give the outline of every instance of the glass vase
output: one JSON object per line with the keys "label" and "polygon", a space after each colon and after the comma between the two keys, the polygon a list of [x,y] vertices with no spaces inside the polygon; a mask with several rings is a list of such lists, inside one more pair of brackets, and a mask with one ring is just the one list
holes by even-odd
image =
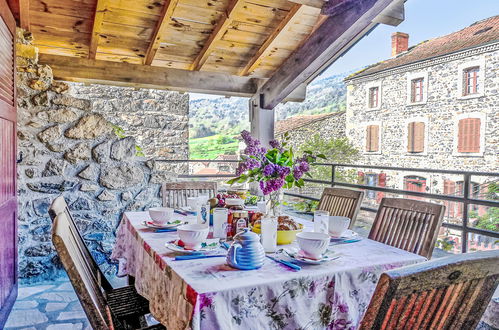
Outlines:
{"label": "glass vase", "polygon": [[283,197],[283,191],[284,190],[280,189],[278,190],[270,193],[269,195],[268,206],[267,205],[268,215],[271,216],[276,217],[280,216]]}

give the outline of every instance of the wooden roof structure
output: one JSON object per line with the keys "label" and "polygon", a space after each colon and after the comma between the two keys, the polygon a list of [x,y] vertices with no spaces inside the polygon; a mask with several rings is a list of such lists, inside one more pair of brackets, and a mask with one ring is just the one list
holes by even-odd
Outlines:
{"label": "wooden roof structure", "polygon": [[304,98],[304,86],[330,63],[379,22],[400,18],[400,5],[403,13],[403,0],[134,0],[8,0],[21,27],[31,31],[41,54],[39,61],[51,65],[56,78],[72,81],[107,83],[118,85],[167,89],[242,96],[262,95],[262,108],[271,109],[281,101]]}

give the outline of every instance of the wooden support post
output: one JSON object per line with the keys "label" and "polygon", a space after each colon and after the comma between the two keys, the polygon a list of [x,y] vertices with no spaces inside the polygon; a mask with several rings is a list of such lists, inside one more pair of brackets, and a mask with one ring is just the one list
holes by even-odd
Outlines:
{"label": "wooden support post", "polygon": [[29,10],[30,6],[29,4],[29,0],[19,0],[19,12],[20,20],[19,18],[21,28],[29,31],[30,29],[30,17]]}
{"label": "wooden support post", "polygon": [[270,110],[262,109],[260,106],[260,98],[257,96],[255,96],[249,100],[249,114],[251,125],[251,135],[256,138],[261,142],[264,147],[269,147],[269,142],[274,139],[275,129],[275,109]]}
{"label": "wooden support post", "polygon": [[102,24],[104,20],[104,15],[106,11],[107,4],[107,0],[98,0],[96,6],[94,17],[92,32],[90,41],[88,59],[95,59],[100,38],[101,28],[102,30]]}

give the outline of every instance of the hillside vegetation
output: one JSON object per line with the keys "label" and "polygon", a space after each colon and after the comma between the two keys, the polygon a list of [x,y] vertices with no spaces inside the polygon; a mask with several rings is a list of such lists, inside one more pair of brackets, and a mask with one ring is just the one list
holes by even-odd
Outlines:
{"label": "hillside vegetation", "polygon": [[[239,143],[235,140],[225,143],[219,143],[222,136],[231,137],[238,135],[244,129],[249,129],[248,99],[235,97],[229,98],[222,97],[211,99],[199,99],[190,101],[189,127],[190,131],[190,159],[212,159],[222,153],[235,153]],[[340,111],[345,109],[346,89],[342,79],[349,74],[336,75],[317,80],[310,84],[307,89],[307,97],[304,102],[296,103],[291,102],[279,105],[276,109],[276,120],[280,120],[297,115],[326,113]]]}

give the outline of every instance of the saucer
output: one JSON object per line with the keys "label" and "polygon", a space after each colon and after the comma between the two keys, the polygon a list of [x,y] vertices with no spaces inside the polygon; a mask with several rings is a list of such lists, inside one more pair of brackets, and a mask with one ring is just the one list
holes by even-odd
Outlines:
{"label": "saucer", "polygon": [[151,221],[146,221],[144,220],[141,224],[149,228],[156,229],[163,229],[174,228],[186,223],[180,220],[176,220],[171,222],[168,222],[162,225],[156,224]]}
{"label": "saucer", "polygon": [[307,257],[303,255],[301,250],[297,252],[290,251],[284,250],[284,251],[288,257],[289,257],[294,261],[296,261],[302,263],[314,265],[318,265],[329,262],[331,261],[339,258],[339,254],[334,254],[328,253],[328,251],[325,252],[320,259],[312,259]]}
{"label": "saucer", "polygon": [[217,250],[220,246],[220,244],[219,239],[207,239],[203,244],[202,242],[201,248],[197,249],[187,249],[179,239],[178,239],[166,243],[165,246],[169,249],[175,252],[186,253],[190,254],[191,253],[206,252],[213,251]]}
{"label": "saucer", "polygon": [[355,237],[359,236],[359,234],[349,229],[345,231],[342,236],[339,237],[335,236],[330,236],[330,242],[337,242],[349,239],[357,238]]}

